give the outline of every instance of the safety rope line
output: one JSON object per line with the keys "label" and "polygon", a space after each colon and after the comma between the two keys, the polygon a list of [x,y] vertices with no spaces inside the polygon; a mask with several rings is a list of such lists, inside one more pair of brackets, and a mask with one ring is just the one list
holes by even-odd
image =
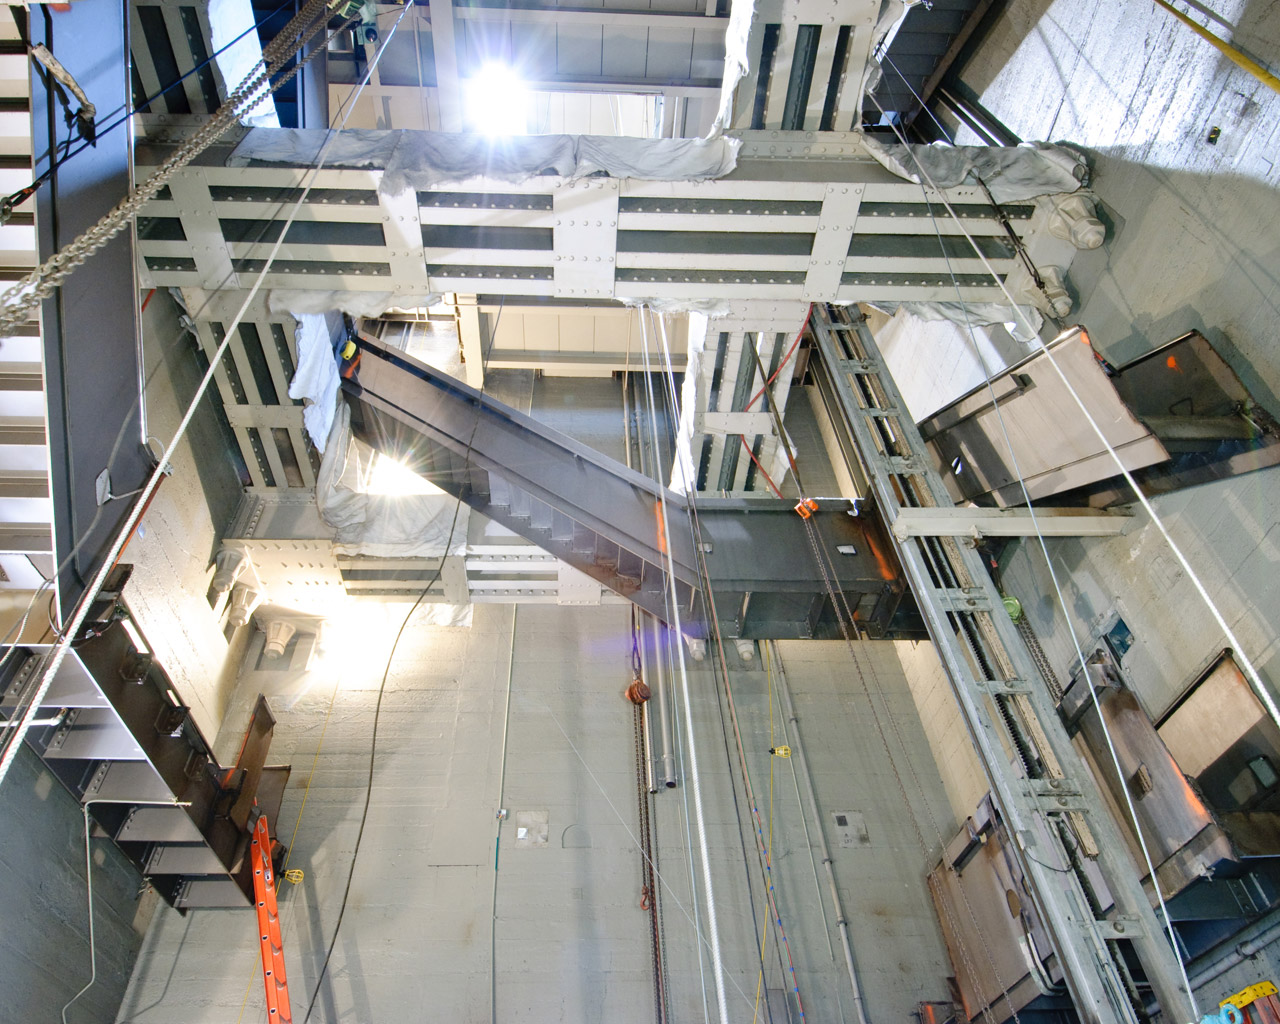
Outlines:
{"label": "safety rope line", "polygon": [[[871,683],[864,672],[853,641],[857,625],[841,588],[835,584],[822,555],[815,527],[809,524],[808,535],[812,552],[822,574],[836,611],[836,619],[849,652],[859,684],[867,700],[886,761],[893,775],[905,808],[913,806],[905,783],[889,743],[881,712],[876,706]],[[912,779],[923,798],[921,802],[934,827],[944,869],[954,873],[945,855],[946,842],[929,806],[928,794],[911,761],[910,752],[872,664],[868,659],[868,669],[875,684],[874,692],[880,694],[885,704],[884,712],[903,751]],[[961,929],[947,900],[934,901],[942,908],[958,944],[963,966],[976,991],[980,991],[979,976]],[[1018,1013],[1012,1002],[1009,991],[1000,978],[992,953],[984,941],[988,964],[1008,1006],[1015,1024],[1020,1024]],[[915,813],[910,810],[907,815],[922,853],[928,858],[930,849]],[[982,935],[975,912],[969,902],[962,886],[957,885],[978,935]],[[996,1024],[989,1005],[983,1004],[982,1013],[988,1024]]]}
{"label": "safety rope line", "polygon": [[[1015,230],[1003,208],[999,205],[984,180],[975,173],[975,177],[1011,244],[1033,283],[1051,309],[1052,302],[1042,275],[1032,259],[1025,243]],[[927,106],[916,90],[886,52],[879,60],[888,63],[915,99],[943,133],[944,138],[949,144],[954,145],[954,139],[946,128]],[[894,125],[895,136],[905,145],[905,135]],[[1061,326],[1062,320],[1050,313],[1050,317],[1056,325]],[[962,300],[961,307],[966,308]],[[884,110],[880,107],[882,115]]]}
{"label": "safety rope line", "polygon": [[745,436],[740,434],[739,437],[751,460],[760,472],[770,488],[779,499],[783,498],[783,494],[773,480],[756,455],[751,446],[747,441]]}
{"label": "safety rope line", "polygon": [[[269,81],[326,26],[327,0],[309,0],[264,49],[261,60],[218,110],[188,139],[180,145],[143,184],[135,187],[113,209],[0,296],[0,336],[6,336],[29,319],[32,312],[84,261],[126,228],[133,216],[160,192],[168,180],[227,132],[236,122],[242,112],[252,109],[287,83],[327,48],[318,46],[274,82]],[[358,19],[358,14],[345,22],[343,29]],[[259,94],[265,84],[268,91]]]}
{"label": "safety rope line", "polygon": [[[710,939],[718,1008],[721,1024],[728,1024],[728,1009],[725,996],[724,969],[715,904],[710,857],[693,725],[692,706],[687,669],[683,649],[678,649],[682,701],[685,706],[685,724],[689,742],[690,783],[693,790],[704,889],[707,906],[708,930]],[[676,577],[673,558],[669,545],[664,543],[666,567],[666,598],[669,602],[673,625],[678,633],[682,633],[680,603],[676,590]],[[651,408],[650,424],[656,458],[658,447],[656,419],[653,413],[656,409],[652,388],[652,375],[648,370],[649,345],[645,325],[645,310],[642,306],[640,314],[648,394]],[[664,537],[670,537],[670,527],[666,486],[660,488],[657,510]]]}
{"label": "safety rope line", "polygon": [[[696,505],[696,492],[690,491],[687,517],[691,539],[699,559],[698,565],[699,579],[708,585],[710,620],[718,654],[721,677],[728,683],[728,671],[712,593],[709,588],[710,577],[705,560],[700,521]],[[660,373],[666,392],[666,399],[676,409],[679,403],[674,383],[674,374],[664,319],[650,311],[650,315],[657,323],[661,340],[660,349],[664,358],[665,367]],[[747,860],[743,821],[737,787],[731,780],[731,791],[736,824],[738,828],[752,916],[753,936],[757,925],[754,887]],[[733,725],[747,800],[754,802],[748,767],[744,757],[731,690],[726,690],[727,702],[730,706],[729,720]],[[729,743],[729,728],[726,722],[724,705],[720,700],[717,688],[717,709],[719,714],[726,763],[731,769],[733,761]],[[760,847],[753,841],[762,887],[768,885],[764,860]],[[779,971],[785,972],[779,943]],[[772,1023],[772,1009],[766,1001],[766,1010]],[[768,920],[776,919],[778,915],[773,912]],[[764,969],[762,956],[759,965]],[[716,664],[713,660],[713,678]]]}
{"label": "safety rope line", "polygon": [[[988,274],[1008,301],[1015,315],[1032,334],[1047,362],[1054,370],[1092,430],[1160,534],[1167,544],[1233,650],[1254,694],[1262,702],[1273,721],[1280,725],[1280,706],[1205,586],[1147,497],[1073,384],[1012,295],[1006,282],[997,272],[980,248],[941,189],[934,182],[909,146],[908,152],[920,173],[920,186],[927,199],[926,183],[937,195],[937,200],[947,211],[962,236],[967,240]],[[896,127],[891,125],[901,141],[903,137]],[[1033,524],[1036,516],[1032,507]]]}
{"label": "safety rope line", "polygon": [[[684,830],[684,848],[687,852],[692,916],[672,891],[672,897],[693,927],[697,942],[699,984],[704,1022],[710,1022],[704,956],[704,948],[710,948],[703,934],[696,882],[698,872],[695,862],[692,817],[689,805],[689,785],[680,785],[682,819]],[[640,471],[657,479],[661,460],[657,448],[657,428],[642,423],[641,389],[630,379],[629,367],[631,330],[629,325],[626,369],[623,384],[632,388],[634,397],[631,407],[635,422],[635,439]],[[670,701],[672,721],[672,739],[675,745],[680,779],[688,779],[684,757],[685,742],[679,716],[679,701]],[[664,625],[654,616],[652,624],[653,645],[660,672],[664,671],[662,666],[672,660],[664,653],[667,637]],[[646,355],[643,375],[646,381],[646,390],[650,400],[649,415],[651,419],[655,416]],[[664,603],[671,604],[670,592],[664,592]],[[648,342],[641,322],[642,343]],[[663,943],[664,973],[666,961],[666,947]],[[646,467],[646,451],[652,464]],[[667,884],[659,872],[658,877],[661,884]]]}
{"label": "safety rope line", "polygon": [[[772,877],[772,863],[764,842],[762,824],[741,734],[710,575],[706,562],[694,487],[687,492],[690,528],[700,576],[709,612],[707,618],[715,643],[725,697],[746,795],[755,826],[757,857],[762,861],[766,903],[779,933],[781,945],[787,955],[792,991],[795,997],[801,1020],[806,1018],[803,1001],[795,971],[794,960],[782,917],[778,909]],[[658,324],[665,365],[663,376],[673,403],[675,399],[673,371],[669,344],[662,315],[649,309]],[[642,329],[645,320],[642,312]]]}
{"label": "safety rope line", "polygon": [[[881,716],[853,645],[853,636],[858,634],[856,619],[835,573],[835,565],[811,516],[804,518],[807,539],[831,601],[842,634],[849,649],[859,681],[866,696],[888,763],[897,783],[905,805],[911,806],[906,787],[891,750]],[[928,803],[927,793],[910,758],[910,751],[896,718],[884,697],[883,689],[876,679],[876,688],[885,702],[885,714],[906,757],[908,770],[916,787],[924,798],[923,802],[940,847],[945,850],[945,839]],[[991,951],[984,943],[988,963],[1010,1009],[1016,1024],[1021,1023],[1006,988],[1000,980]],[[961,948],[960,952],[970,978],[976,984],[977,974],[959,929],[952,919],[953,931]],[[914,814],[908,814],[922,852],[927,858],[929,848]],[[958,887],[973,923],[977,927],[976,915],[962,887]],[[941,900],[945,912],[950,916],[950,908]],[[792,470],[795,474],[795,461],[791,459]],[[797,472],[797,486],[801,486]],[[873,676],[874,668],[869,665]]]}
{"label": "safety rope line", "polygon": [[[558,717],[544,699],[533,696],[532,700],[548,715],[595,786],[628,838],[639,848],[639,840],[626,819],[619,811],[603,784],[567,731]],[[675,888],[654,864],[655,874],[659,883],[667,889],[677,907],[690,923],[694,925],[694,917],[676,894]],[[752,1005],[751,999],[738,983],[734,975],[728,975],[727,980],[748,1007]],[[709,938],[695,925],[695,935],[701,948],[711,949]],[[696,907],[696,898],[693,902]]]}

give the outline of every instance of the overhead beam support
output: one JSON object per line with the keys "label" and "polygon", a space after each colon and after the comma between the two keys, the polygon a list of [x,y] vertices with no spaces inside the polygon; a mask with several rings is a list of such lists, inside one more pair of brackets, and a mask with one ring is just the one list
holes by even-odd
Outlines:
{"label": "overhead beam support", "polygon": [[[942,197],[956,208],[966,229],[990,252],[991,267],[1016,285],[1020,268],[980,187],[963,185],[924,195],[918,185],[892,174],[872,158],[858,134],[831,132],[743,132],[734,173],[701,182],[594,176],[582,179],[537,175],[518,183],[480,177],[388,195],[381,187],[395,150],[421,144],[418,132],[367,132],[364,139],[384,153],[385,166],[323,169],[263,284],[267,290],[373,291],[406,298],[432,291],[592,301],[622,299],[882,302],[956,300],[1003,302],[1002,292],[976,257],[942,254],[937,236],[956,236],[958,226],[935,223],[931,214]],[[245,237],[243,222],[274,219],[272,188],[296,188],[306,163],[228,167],[230,147],[211,148],[208,162],[172,185],[172,197],[151,201],[143,211],[175,236],[141,238],[138,246],[154,285],[205,286],[220,262],[219,281],[231,274],[242,287],[274,246]],[[1048,233],[1052,196],[1011,206],[1011,215],[1034,260],[1066,267],[1076,250]],[[137,153],[140,177],[162,164],[186,130],[160,124]],[[275,129],[255,129],[239,156],[265,151]],[[362,193],[359,204],[336,201],[342,192]]]}
{"label": "overhead beam support", "polygon": [[930,508],[902,508],[891,526],[895,537],[900,540],[916,537],[1019,537],[1030,536],[1059,537],[1112,536],[1120,534],[1131,517],[1126,513],[1100,513],[1095,510],[1080,508],[1038,508],[1033,512],[1026,508],[999,509],[983,508],[934,507]]}
{"label": "overhead beam support", "polygon": [[[446,375],[372,339],[362,337],[358,373],[344,381],[354,434],[477,510],[664,621],[669,617],[668,594],[680,604],[685,632],[695,637],[708,635],[706,585],[713,587],[720,626],[730,636],[746,638],[833,638],[840,635],[827,573],[838,577],[842,604],[857,611],[856,627],[872,638],[914,638],[923,635],[893,560],[891,544],[878,516],[851,513],[847,502],[824,502],[807,527],[788,501],[701,498],[697,503],[698,543],[695,548],[685,497]],[[815,545],[835,560],[834,573],[815,562]],[[663,507],[671,511],[669,534]]]}

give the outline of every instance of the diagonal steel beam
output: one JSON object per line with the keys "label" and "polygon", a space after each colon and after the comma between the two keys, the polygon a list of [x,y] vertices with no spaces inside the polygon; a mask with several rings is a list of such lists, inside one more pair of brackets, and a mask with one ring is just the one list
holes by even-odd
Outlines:
{"label": "diagonal steel beam", "polygon": [[[704,633],[703,571],[711,578],[722,627],[738,637],[826,637],[839,635],[828,586],[841,590],[869,636],[922,636],[889,540],[878,518],[840,501],[830,502],[814,517],[815,541],[788,502],[769,499],[699,499],[693,510],[682,495],[442,373],[372,339],[361,338],[358,367],[344,382],[356,435],[470,505],[663,619],[668,619],[666,553],[670,549],[674,579],[672,589],[694,634]],[[663,500],[671,511],[672,535],[661,530]],[[815,543],[835,568],[824,573],[814,554]],[[688,524],[696,512],[699,549]]]}

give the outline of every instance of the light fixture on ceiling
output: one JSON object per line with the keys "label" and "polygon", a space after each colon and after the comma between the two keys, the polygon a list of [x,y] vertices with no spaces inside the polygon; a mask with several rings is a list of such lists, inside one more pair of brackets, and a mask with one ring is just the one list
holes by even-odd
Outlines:
{"label": "light fixture on ceiling", "polygon": [[400,462],[378,452],[369,470],[364,489],[365,493],[377,495],[396,496],[443,494],[442,490]]}
{"label": "light fixture on ceiling", "polygon": [[490,136],[524,135],[528,133],[528,121],[530,90],[511,67],[497,62],[486,62],[466,83],[466,103],[469,125],[472,130]]}

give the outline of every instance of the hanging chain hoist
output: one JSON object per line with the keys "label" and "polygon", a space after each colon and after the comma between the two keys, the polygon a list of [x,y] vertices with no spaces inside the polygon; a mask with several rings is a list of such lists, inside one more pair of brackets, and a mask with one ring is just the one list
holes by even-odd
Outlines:
{"label": "hanging chain hoist", "polygon": [[31,313],[83,262],[119,234],[144,205],[154,198],[174,174],[185,167],[237,123],[240,114],[252,109],[286,84],[327,48],[318,46],[274,81],[270,80],[326,26],[330,0],[309,0],[270,43],[263,47],[262,59],[255,69],[259,72],[241,84],[211,118],[173,152],[149,179],[138,186],[93,225],[0,296],[0,336],[6,336],[29,319]]}
{"label": "hanging chain hoist", "polygon": [[651,966],[653,975],[656,1024],[665,1024],[666,1016],[659,893],[654,858],[648,777],[646,768],[647,750],[645,735],[645,706],[651,695],[649,686],[643,681],[636,610],[632,608],[631,620],[632,639],[631,658],[632,679],[623,694],[633,707],[633,725],[640,852],[641,856],[641,895],[639,905],[650,917],[650,938]]}

